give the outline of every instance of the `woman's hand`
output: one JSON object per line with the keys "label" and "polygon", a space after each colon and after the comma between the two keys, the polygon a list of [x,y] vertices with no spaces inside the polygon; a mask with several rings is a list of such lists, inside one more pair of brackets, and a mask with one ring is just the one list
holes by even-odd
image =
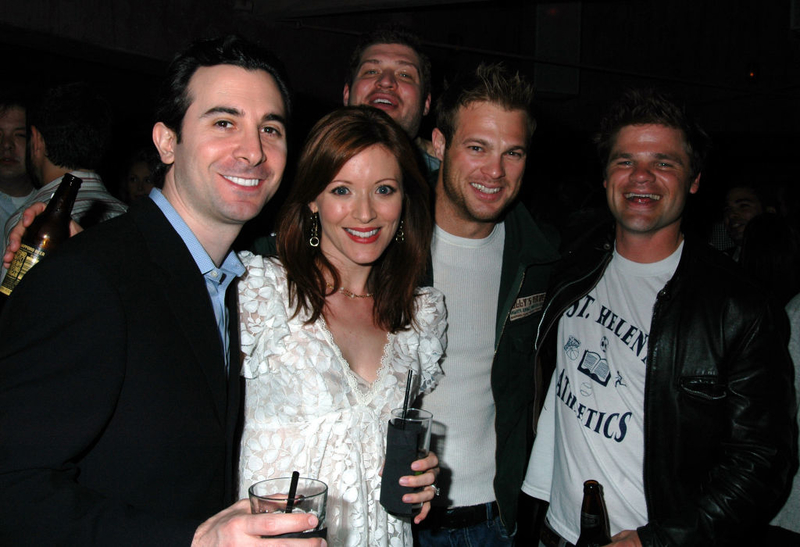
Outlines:
{"label": "woman's hand", "polygon": [[430,502],[438,493],[438,488],[434,486],[435,481],[440,471],[438,464],[438,458],[435,453],[430,452],[426,458],[414,461],[410,467],[418,474],[401,477],[399,482],[402,486],[411,487],[422,488],[421,492],[405,494],[401,500],[405,503],[415,504],[422,503],[422,507],[420,513],[414,517],[414,521],[417,525],[424,520],[430,510]]}

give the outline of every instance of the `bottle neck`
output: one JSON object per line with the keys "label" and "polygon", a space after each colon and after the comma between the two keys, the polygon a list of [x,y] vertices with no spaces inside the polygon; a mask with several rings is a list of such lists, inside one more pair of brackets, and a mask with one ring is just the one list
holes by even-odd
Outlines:
{"label": "bottle neck", "polygon": [[59,216],[66,214],[69,215],[76,199],[78,191],[83,180],[69,173],[66,173],[51,199],[46,207],[45,214]]}

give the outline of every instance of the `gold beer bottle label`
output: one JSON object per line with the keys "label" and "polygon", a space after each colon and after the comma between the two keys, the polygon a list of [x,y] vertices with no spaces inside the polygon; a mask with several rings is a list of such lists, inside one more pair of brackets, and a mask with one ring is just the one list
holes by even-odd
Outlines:
{"label": "gold beer bottle label", "polygon": [[32,266],[37,263],[46,256],[46,253],[40,249],[36,249],[28,245],[22,244],[16,253],[7,273],[0,287],[0,293],[10,295],[16,286]]}

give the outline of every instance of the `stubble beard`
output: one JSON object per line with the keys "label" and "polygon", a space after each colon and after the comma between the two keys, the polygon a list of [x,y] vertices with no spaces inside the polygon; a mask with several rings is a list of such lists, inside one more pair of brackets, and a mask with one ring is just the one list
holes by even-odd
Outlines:
{"label": "stubble beard", "polygon": [[[507,208],[507,205],[495,211],[482,213],[471,207],[465,195],[469,190],[467,187],[463,188],[463,192],[459,192],[459,188],[457,184],[450,176],[449,162],[443,161],[441,165],[442,173],[442,192],[449,204],[448,210],[458,218],[466,222],[485,223],[497,223]],[[469,187],[469,182],[464,185]]]}

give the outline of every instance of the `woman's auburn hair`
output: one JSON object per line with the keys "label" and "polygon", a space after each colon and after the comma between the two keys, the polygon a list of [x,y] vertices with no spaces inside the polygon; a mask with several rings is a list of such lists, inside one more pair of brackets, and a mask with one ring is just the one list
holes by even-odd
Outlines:
{"label": "woman's auburn hair", "polygon": [[[309,243],[313,215],[308,205],[318,197],[349,160],[372,146],[381,146],[395,157],[401,170],[403,201],[402,218],[403,241],[393,239],[371,270],[368,285],[374,296],[374,324],[391,332],[407,329],[413,321],[415,309],[415,291],[423,280],[428,261],[433,225],[429,208],[430,188],[420,170],[417,152],[403,129],[384,112],[369,106],[342,107],[320,119],[310,131],[299,158],[296,176],[277,223],[277,245],[278,255],[287,273],[290,307],[294,308],[293,317],[302,311],[310,315],[307,324],[317,321],[324,311],[325,297],[340,287],[340,274],[318,247],[312,247]],[[326,288],[325,271],[333,278],[334,289]]]}

